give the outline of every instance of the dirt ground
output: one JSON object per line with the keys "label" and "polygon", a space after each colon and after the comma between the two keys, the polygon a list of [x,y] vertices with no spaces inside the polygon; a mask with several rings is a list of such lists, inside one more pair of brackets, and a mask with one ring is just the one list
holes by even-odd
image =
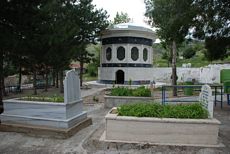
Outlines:
{"label": "dirt ground", "polygon": [[31,154],[29,153],[38,154],[103,154],[167,154],[230,154],[230,106],[226,105],[226,101],[222,110],[219,103],[214,109],[214,117],[221,121],[220,129],[219,134],[219,141],[226,147],[214,148],[201,147],[181,146],[161,146],[145,144],[111,143],[107,143],[99,140],[101,136],[105,129],[105,122],[104,117],[109,109],[104,109],[104,97],[105,91],[100,91],[88,96],[83,98],[84,108],[88,113],[88,117],[91,117],[93,121],[92,125],[80,131],[76,134],[68,139],[60,139],[40,137],[32,137],[25,134],[16,133],[8,132],[0,132],[0,154]]}

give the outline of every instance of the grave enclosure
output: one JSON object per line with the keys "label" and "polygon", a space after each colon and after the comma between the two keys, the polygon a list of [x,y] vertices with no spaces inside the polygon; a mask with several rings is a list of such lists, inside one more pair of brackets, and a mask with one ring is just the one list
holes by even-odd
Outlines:
{"label": "grave enclosure", "polygon": [[194,146],[198,146],[219,147],[218,136],[220,121],[214,118],[213,117],[213,105],[212,92],[210,86],[204,85],[200,94],[200,101],[205,109],[207,109],[209,113],[209,119],[182,119],[170,118],[138,117],[122,116],[118,116],[118,113],[114,114],[113,110],[117,110],[114,108],[105,116],[106,122],[106,128],[105,132],[102,137],[105,141],[110,142],[141,143],[145,143],[161,145],[171,145]]}
{"label": "grave enclosure", "polygon": [[83,104],[80,93],[80,82],[77,73],[73,70],[67,72],[64,82],[64,102],[62,103],[49,102],[27,101],[16,99],[4,100],[4,111],[0,116],[2,124],[0,126],[1,131],[17,131],[26,133],[32,128],[34,134],[50,134],[55,137],[61,138],[65,138],[70,136],[79,130],[91,124],[92,120],[89,118],[87,118],[87,113],[83,109]]}

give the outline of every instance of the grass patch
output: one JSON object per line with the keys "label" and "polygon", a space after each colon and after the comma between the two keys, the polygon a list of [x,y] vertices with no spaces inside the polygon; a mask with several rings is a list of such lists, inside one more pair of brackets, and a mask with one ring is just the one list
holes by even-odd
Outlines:
{"label": "grass patch", "polygon": [[143,87],[145,86],[140,86],[142,87],[139,87],[135,89],[133,89],[125,87],[115,87],[111,89],[111,95],[114,96],[130,96],[145,97],[149,97],[151,96],[151,92],[150,89]]}
{"label": "grass patch", "polygon": [[167,105],[163,105],[156,103],[138,103],[136,104],[129,104],[121,105],[121,106],[117,108],[119,117],[120,116],[125,116],[144,117],[148,117],[167,118],[173,118],[192,119],[204,119],[208,118],[208,111],[204,109],[200,103],[187,104]]}
{"label": "grass patch", "polygon": [[42,96],[24,96],[26,97],[21,97],[20,100],[31,101],[35,101],[46,102],[50,102],[63,103],[64,101],[64,97],[60,96],[54,96],[50,97]]}
{"label": "grass patch", "polygon": [[98,77],[96,76],[91,76],[88,74],[83,74],[83,81],[94,81],[98,79]]}
{"label": "grass patch", "polygon": [[[230,61],[230,56],[229,56],[223,60],[215,60],[211,62],[205,59],[204,55],[203,54],[199,54],[189,59],[177,59],[177,61],[176,66],[178,67],[182,67],[182,63],[183,64],[191,63],[191,67],[202,67],[206,66],[210,64],[220,64],[229,63]],[[154,61],[153,64],[158,67],[167,67],[171,67],[171,64],[168,66],[168,61],[165,59],[163,59],[160,57],[153,60]]]}

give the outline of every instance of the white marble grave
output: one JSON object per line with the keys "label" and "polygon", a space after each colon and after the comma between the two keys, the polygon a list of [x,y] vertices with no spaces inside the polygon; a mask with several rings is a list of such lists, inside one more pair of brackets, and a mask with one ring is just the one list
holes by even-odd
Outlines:
{"label": "white marble grave", "polygon": [[79,123],[87,119],[87,113],[83,109],[83,104],[80,93],[80,83],[78,74],[73,70],[67,72],[64,82],[64,102],[62,103],[49,102],[27,101],[16,99],[4,100],[4,112],[0,116],[2,123],[9,124],[16,124],[31,125],[66,129],[73,127]]}
{"label": "white marble grave", "polygon": [[80,80],[76,71],[72,70],[66,73],[66,76],[64,80],[64,102],[68,104],[69,103],[74,102],[80,100],[81,95],[80,92]]}
{"label": "white marble grave", "polygon": [[213,106],[214,102],[212,94],[212,90],[210,86],[208,85],[203,85],[201,91],[199,98],[199,100],[204,108],[208,110],[209,114],[209,118],[213,118]]}

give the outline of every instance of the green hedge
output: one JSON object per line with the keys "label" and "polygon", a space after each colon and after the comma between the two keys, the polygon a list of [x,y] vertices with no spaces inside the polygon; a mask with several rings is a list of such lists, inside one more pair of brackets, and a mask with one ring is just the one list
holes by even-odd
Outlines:
{"label": "green hedge", "polygon": [[167,105],[163,105],[156,103],[139,103],[135,104],[128,104],[122,105],[119,107],[118,108],[118,115],[121,116],[126,116],[145,117],[149,117],[168,118],[177,118],[196,119],[204,119],[208,118],[208,111],[204,109],[200,103],[187,104]]}
{"label": "green hedge", "polygon": [[135,89],[133,89],[125,87],[115,87],[111,89],[111,95],[114,96],[130,96],[145,97],[149,97],[151,96],[151,92],[150,89],[143,87],[145,86],[140,86],[142,87],[139,87]]}

